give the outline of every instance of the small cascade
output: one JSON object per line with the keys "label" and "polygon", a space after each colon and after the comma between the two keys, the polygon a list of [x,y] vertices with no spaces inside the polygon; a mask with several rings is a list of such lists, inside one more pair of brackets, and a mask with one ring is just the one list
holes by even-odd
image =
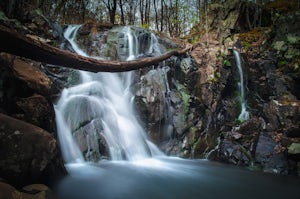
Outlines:
{"label": "small cascade", "polygon": [[137,54],[138,54],[137,43],[137,41],[136,36],[131,33],[130,28],[131,27],[125,27],[123,30],[126,36],[127,37],[123,37],[126,38],[124,42],[126,42],[126,39],[128,39],[128,48],[129,54],[126,60],[128,61],[133,60],[135,59]]}
{"label": "small cascade", "polygon": [[73,50],[78,54],[83,56],[87,56],[85,57],[89,56],[81,49],[79,47],[75,41],[76,40],[76,36],[78,31],[81,26],[82,25],[76,25],[72,26],[69,26],[64,33],[64,37],[69,41],[72,46]]}
{"label": "small cascade", "polygon": [[[67,163],[76,162],[77,160],[84,161],[80,151],[85,153],[85,160],[92,161],[98,160],[102,158],[99,148],[99,143],[104,140],[109,150],[109,155],[112,160],[138,160],[155,156],[164,155],[147,137],[145,132],[135,116],[134,107],[134,97],[131,91],[133,72],[117,73],[94,73],[79,71],[81,76],[81,83],[73,87],[64,89],[60,99],[55,106],[57,117],[58,132],[63,152],[64,158]],[[115,44],[122,47],[122,56],[127,55],[126,61],[135,59],[140,51],[137,40],[138,36],[134,34],[128,26],[123,28],[118,28],[119,34],[117,41],[122,44]],[[84,56],[88,56],[83,50],[78,47],[75,37],[80,26],[69,26],[66,30],[64,35],[77,53]],[[145,51],[156,54],[161,52],[156,51],[155,43],[151,42]],[[68,151],[72,148],[72,153]]]}
{"label": "small cascade", "polygon": [[244,121],[249,119],[249,113],[246,109],[245,92],[244,82],[242,66],[241,61],[240,55],[238,51],[234,49],[233,52],[235,57],[237,68],[238,66],[239,78],[239,86],[240,96],[241,108],[241,112],[238,117],[238,119]]}

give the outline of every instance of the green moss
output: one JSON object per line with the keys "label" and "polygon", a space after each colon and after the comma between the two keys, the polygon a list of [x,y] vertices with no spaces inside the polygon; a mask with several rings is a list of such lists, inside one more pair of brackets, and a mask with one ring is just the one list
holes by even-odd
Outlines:
{"label": "green moss", "polygon": [[231,65],[230,61],[226,59],[223,59],[223,66],[228,67],[232,66]]}
{"label": "green moss", "polygon": [[287,42],[290,44],[298,44],[300,40],[300,37],[294,36],[289,34],[288,36],[287,34]]}
{"label": "green moss", "polygon": [[150,27],[150,25],[148,24],[143,24],[141,27],[144,29],[149,29]]}
{"label": "green moss", "polygon": [[289,63],[285,60],[282,60],[278,62],[278,66],[281,67],[289,65],[287,64]]}
{"label": "green moss", "polygon": [[266,40],[268,36],[268,32],[270,31],[270,28],[263,27],[265,28],[260,27],[258,28],[256,28],[248,32],[243,33],[239,35],[239,38],[243,47],[247,50],[245,51],[252,51],[256,49],[256,48],[260,48]]}
{"label": "green moss", "polygon": [[300,143],[292,143],[288,148],[288,153],[291,154],[300,154]]}
{"label": "green moss", "polygon": [[212,82],[218,82],[221,76],[220,72],[215,71],[212,78],[209,80]]}
{"label": "green moss", "polygon": [[234,124],[239,126],[244,123],[244,120],[240,119],[236,119],[234,123],[236,123]]}
{"label": "green moss", "polygon": [[188,92],[188,91],[185,86],[179,83],[177,84],[176,85],[177,89],[180,93],[182,101],[183,101],[183,105],[185,114],[186,115],[188,111],[189,110],[191,97],[189,93]]}
{"label": "green moss", "polygon": [[189,130],[191,137],[191,143],[194,144],[198,141],[199,137],[198,133],[198,129],[195,127],[191,127]]}
{"label": "green moss", "polygon": [[67,81],[67,85],[70,86],[76,85],[80,80],[80,73],[79,75],[78,71],[72,71],[69,75]]}

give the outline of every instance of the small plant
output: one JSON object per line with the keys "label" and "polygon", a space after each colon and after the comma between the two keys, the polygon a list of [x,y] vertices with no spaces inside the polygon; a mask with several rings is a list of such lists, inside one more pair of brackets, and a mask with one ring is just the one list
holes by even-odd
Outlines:
{"label": "small plant", "polygon": [[244,120],[240,119],[236,119],[234,123],[239,126],[243,124],[244,122]]}
{"label": "small plant", "polygon": [[232,66],[231,65],[230,61],[225,58],[223,58],[223,66],[228,67]]}
{"label": "small plant", "polygon": [[149,29],[150,27],[150,25],[148,24],[142,24],[142,28],[145,29]]}

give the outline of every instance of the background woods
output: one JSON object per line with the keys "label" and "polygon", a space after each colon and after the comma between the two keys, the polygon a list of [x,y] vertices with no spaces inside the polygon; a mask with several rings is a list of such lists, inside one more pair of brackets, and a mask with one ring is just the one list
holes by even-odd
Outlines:
{"label": "background woods", "polygon": [[[138,25],[155,30],[168,33],[171,37],[182,36],[188,34],[192,27],[199,23],[203,24],[207,23],[208,4],[212,4],[226,2],[221,0],[137,0],[96,0],[92,1],[84,0],[60,0],[56,1],[50,0],[5,0],[0,3],[7,16],[11,18],[26,18],[26,11],[39,8],[46,17],[61,22],[59,23],[68,24],[77,23],[77,24],[89,22],[107,23],[127,25]],[[262,1],[253,1],[259,4],[265,4],[269,2],[268,0]]]}

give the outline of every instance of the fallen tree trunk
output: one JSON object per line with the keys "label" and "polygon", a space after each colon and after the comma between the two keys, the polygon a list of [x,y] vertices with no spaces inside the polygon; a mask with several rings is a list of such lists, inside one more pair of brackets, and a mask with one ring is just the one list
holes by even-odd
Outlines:
{"label": "fallen tree trunk", "polygon": [[134,70],[154,65],[173,56],[177,56],[182,55],[192,49],[192,45],[188,45],[185,49],[179,51],[173,50],[159,56],[153,57],[149,57],[136,60],[128,61],[113,61],[103,60],[81,56],[71,52],[64,50],[60,49],[40,41],[23,35],[11,29],[4,26],[0,25],[0,51],[9,53],[34,60],[50,64],[62,66],[70,68],[94,72],[118,72]]}

